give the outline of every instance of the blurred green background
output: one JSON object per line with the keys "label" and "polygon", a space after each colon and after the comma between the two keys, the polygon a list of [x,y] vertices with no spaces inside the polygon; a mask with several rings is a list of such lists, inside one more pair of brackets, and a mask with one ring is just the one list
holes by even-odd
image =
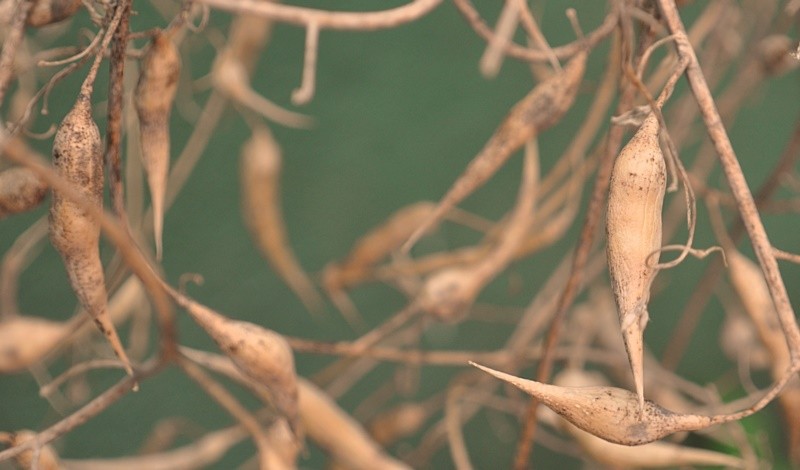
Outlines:
{"label": "blurred green background", "polygon": [[[341,259],[360,235],[386,218],[392,211],[417,200],[437,200],[484,143],[508,110],[533,85],[529,67],[507,59],[497,79],[485,79],[477,69],[485,46],[448,1],[425,18],[393,30],[364,33],[321,32],[316,93],[312,103],[297,110],[315,117],[313,129],[299,130],[271,126],[284,152],[282,199],[289,235],[302,264],[315,275],[331,260]],[[324,340],[344,340],[357,336],[329,304],[327,321],[317,323],[259,255],[245,229],[239,206],[238,151],[249,135],[248,125],[233,108],[228,109],[187,185],[166,217],[163,268],[174,285],[182,273],[199,273],[204,279],[202,286],[189,286],[189,293],[206,304],[233,317],[257,323],[286,334]],[[130,395],[58,443],[64,458],[108,457],[134,453],[159,419],[181,415],[208,430],[234,422],[174,367],[142,384],[141,391]],[[797,119],[800,92],[796,72],[775,79],[748,100],[729,134],[752,187],[757,187],[778,157]],[[65,320],[73,313],[74,300],[58,255],[48,244],[21,277],[19,302],[22,313]],[[288,106],[291,91],[299,85],[302,70],[304,30],[278,24],[253,78],[254,88],[276,102]],[[28,374],[0,377],[0,431],[24,428],[40,429],[58,419]],[[574,227],[563,242],[509,269],[523,288],[514,292],[506,275],[489,287],[480,300],[498,305],[524,307],[576,239]],[[669,292],[654,298],[646,342],[660,355],[702,267],[708,262],[690,259],[676,269],[662,274]],[[723,315],[719,302],[711,300],[679,372],[703,385],[732,369],[717,347],[717,331]],[[503,416],[501,429],[481,416],[464,428],[475,468],[509,467],[516,440],[516,418]],[[577,103],[560,124],[539,138],[543,172],[554,164],[578,128],[602,74],[608,47],[607,40],[594,53]],[[517,157],[462,206],[489,218],[498,218],[514,203],[520,163]],[[512,326],[469,322],[428,337],[424,347],[489,349],[501,345]],[[403,295],[386,286],[372,285],[357,289],[352,295],[369,324],[374,326],[407,303]],[[561,44],[575,38],[563,11],[574,3],[550,0],[532,5],[551,44]],[[183,45],[184,70],[196,78],[207,74],[215,52],[205,37],[189,36]],[[85,67],[53,91],[50,116],[38,116],[33,129],[42,130],[68,111],[85,72]],[[796,214],[764,217],[773,244],[788,251],[800,251]],[[746,421],[754,436],[765,434],[773,444],[777,468],[786,465],[773,404],[766,411]],[[39,210],[0,221],[0,251],[5,252],[22,230],[46,212],[47,203]],[[343,397],[341,404],[351,411],[373,389],[391,377],[392,368],[383,366]],[[441,249],[476,240],[476,236],[449,226],[421,245],[422,249]],[[216,351],[212,341],[182,312],[178,313],[181,343]],[[419,396],[443,389],[456,368],[430,368],[423,372]],[[537,447],[535,458],[536,468],[581,468],[581,461]],[[605,2],[576,2],[583,29],[592,30],[605,14]],[[180,152],[193,126],[179,111],[173,112],[173,156]],[[135,2],[135,31],[166,23],[143,2]],[[783,262],[781,266],[794,306],[800,299],[800,268]],[[249,443],[235,447],[216,468],[230,468],[243,462],[255,451]],[[330,362],[330,358],[297,355],[297,370],[307,377]],[[95,393],[119,379],[120,373],[101,371],[89,374]],[[700,211],[697,246],[704,247],[713,243],[704,209]],[[373,2],[348,0],[325,6],[348,10],[375,9]],[[484,1],[477,5],[493,25],[501,3]],[[230,15],[213,11],[209,31],[227,27]],[[320,468],[324,459],[314,447],[300,467]],[[453,467],[445,447],[435,457],[431,469]],[[70,31],[57,41],[74,40],[78,25],[86,26],[85,18],[78,18]],[[683,11],[690,18],[708,3],[698,2]],[[102,102],[106,84],[97,84],[94,102]],[[32,144],[48,155],[50,140]],[[194,98],[202,105],[209,90],[199,90]],[[718,174],[710,180],[714,185],[722,181]],[[240,393],[247,405],[255,401]],[[381,3],[380,9],[401,3]],[[98,114],[101,131],[105,120]]]}

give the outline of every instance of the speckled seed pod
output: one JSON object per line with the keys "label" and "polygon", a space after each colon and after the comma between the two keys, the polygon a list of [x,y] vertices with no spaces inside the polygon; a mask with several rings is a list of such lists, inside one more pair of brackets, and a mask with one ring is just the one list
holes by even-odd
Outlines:
{"label": "speckled seed pod", "polygon": [[607,259],[612,289],[617,306],[623,338],[628,355],[640,404],[644,407],[643,333],[649,318],[647,307],[649,301],[651,285],[657,273],[654,266],[658,261],[658,254],[654,254],[662,245],[662,208],[666,185],[665,161],[658,140],[659,125],[655,115],[651,113],[630,141],[619,154],[612,169],[607,208]]}
{"label": "speckled seed pod", "polygon": [[286,417],[294,430],[298,432],[298,388],[292,349],[280,334],[249,322],[233,320],[173,291],[174,296],[178,302],[208,334],[244,375],[266,388],[273,398],[275,408]]}
{"label": "speckled seed pod", "polygon": [[404,247],[408,249],[450,210],[469,195],[488,181],[509,158],[516,151],[529,139],[558,123],[573,104],[584,74],[588,51],[582,50],[576,54],[562,70],[539,84],[510,110],[508,115],[485,145],[439,202],[435,212],[413,233]]}
{"label": "speckled seed pod", "polygon": [[[610,468],[657,468],[695,465],[716,465],[728,468],[744,468],[744,461],[734,456],[703,449],[689,447],[667,442],[654,442],[635,447],[625,446],[606,441],[581,429],[561,417],[558,423],[579,445],[584,452],[594,461]],[[570,369],[562,372],[554,378],[554,385],[569,387],[588,387],[605,385],[605,380],[597,374],[575,369]]]}
{"label": "speckled seed pod", "polygon": [[161,259],[165,193],[170,160],[170,144],[169,123],[171,111],[177,88],[181,65],[179,52],[170,38],[162,32],[157,32],[142,60],[141,72],[134,95],[134,101],[139,119],[141,147],[144,167],[147,174],[152,203],[154,220],[154,233],[157,257]]}
{"label": "speckled seed pod", "polygon": [[46,184],[31,169],[20,167],[6,169],[0,173],[0,219],[7,217],[9,215],[28,211],[38,206],[45,197],[47,190]]}
{"label": "speckled seed pod", "polygon": [[[110,343],[116,354],[123,362],[129,374],[133,374],[131,365],[107,311],[107,294],[99,251],[100,224],[82,206],[54,191],[49,216],[49,231],[51,243],[62,256],[71,285],[81,304]],[[103,171],[103,158],[99,129],[92,118],[89,97],[81,94],[72,109],[60,124],[55,136],[53,150],[53,163],[58,173],[75,187],[88,202],[98,207],[102,206],[104,176]]]}
{"label": "speckled seed pod", "polygon": [[538,399],[545,405],[572,424],[583,430],[610,442],[628,446],[639,445],[655,441],[676,432],[702,429],[731,419],[727,414],[714,417],[674,413],[648,400],[641,406],[637,396],[629,391],[618,388],[602,386],[578,387],[562,387],[524,379],[472,363],[476,367],[498,378],[515,386]]}

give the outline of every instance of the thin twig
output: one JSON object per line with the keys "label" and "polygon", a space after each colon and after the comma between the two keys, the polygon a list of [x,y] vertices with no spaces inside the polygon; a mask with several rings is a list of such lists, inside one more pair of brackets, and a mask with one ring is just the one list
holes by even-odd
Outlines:
{"label": "thin twig", "polygon": [[164,364],[159,361],[151,361],[137,368],[136,376],[127,376],[78,410],[37,434],[36,439],[31,439],[19,445],[0,452],[0,462],[14,457],[37,446],[45,445],[66,434],[85,423],[105,410],[129,392],[136,386],[138,381],[156,374],[162,369]]}
{"label": "thin twig", "polygon": [[319,35],[319,26],[315,23],[310,23],[307,28],[306,35],[304,64],[302,77],[301,86],[293,91],[292,96],[292,102],[297,105],[307,104],[313,98],[315,90],[315,82]]}
{"label": "thin twig", "polygon": [[254,0],[238,0],[234,2],[227,0],[199,0],[200,3],[219,9],[242,14],[257,15],[277,21],[307,27],[314,23],[321,29],[353,30],[364,31],[392,28],[415,20],[427,14],[440,4],[443,0],[415,0],[410,3],[396,8],[373,12],[346,12],[330,11],[285,5]]}

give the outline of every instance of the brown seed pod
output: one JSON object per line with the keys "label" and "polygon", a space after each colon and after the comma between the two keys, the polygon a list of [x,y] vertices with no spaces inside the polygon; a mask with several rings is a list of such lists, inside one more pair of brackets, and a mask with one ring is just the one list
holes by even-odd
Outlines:
{"label": "brown seed pod", "polygon": [[330,454],[336,462],[344,468],[355,470],[371,470],[375,469],[390,470],[406,470],[410,468],[408,465],[387,455],[369,436],[360,424],[343,410],[324,392],[308,381],[301,379],[299,399],[301,416],[309,437]]}
{"label": "brown seed pod", "polygon": [[798,60],[791,55],[795,50],[795,46],[796,42],[784,34],[773,34],[762,39],[757,46],[757,50],[764,73],[770,76],[778,76],[798,67]]}
{"label": "brown seed pod", "polygon": [[[72,287],[79,301],[109,342],[129,374],[133,374],[132,367],[108,313],[107,304],[107,294],[99,249],[100,224],[79,205],[54,191],[49,216],[49,230],[51,243],[62,256]],[[54,139],[53,154],[54,165],[58,173],[76,187],[89,203],[101,207],[103,194],[103,158],[99,130],[92,118],[89,97],[82,94],[59,126]]]}
{"label": "brown seed pod", "polygon": [[[57,454],[51,445],[42,445],[38,453],[39,457],[37,462],[32,462],[36,454],[36,450],[27,450],[15,457],[16,462],[19,467],[23,469],[29,469],[36,468],[40,470],[58,470],[62,468]],[[0,441],[8,444],[13,447],[34,439],[38,436],[35,432],[28,430],[21,430],[10,433],[0,433]]]}
{"label": "brown seed pod", "polygon": [[254,127],[252,137],[244,146],[241,153],[240,176],[242,183],[242,202],[245,221],[256,244],[262,254],[311,312],[320,313],[323,309],[323,301],[294,254],[288,238],[281,207],[280,189],[281,159],[281,150],[268,128],[262,126]]}
{"label": "brown seed pod", "polygon": [[82,4],[81,0],[36,0],[26,20],[27,26],[34,27],[41,27],[62,21],[70,17],[75,14]]}
{"label": "brown seed pod", "polygon": [[245,376],[267,388],[274,400],[274,407],[282,414],[287,417],[294,430],[298,431],[298,389],[292,349],[280,334],[249,322],[233,320],[165,286],[170,294],[211,337],[220,348],[242,372]]}
{"label": "brown seed pod", "polygon": [[47,190],[46,184],[30,169],[21,167],[15,167],[0,172],[0,219],[7,217],[9,215],[28,211],[38,206],[45,197]]}
{"label": "brown seed pod", "polygon": [[654,266],[658,260],[658,255],[652,254],[662,246],[662,208],[666,185],[666,168],[658,137],[659,125],[655,115],[651,113],[617,157],[612,171],[608,197],[607,218],[607,258],[612,288],[617,306],[624,342],[628,355],[640,404],[644,407],[643,333],[649,318],[647,308],[650,295],[650,288],[657,272]]}
{"label": "brown seed pod", "polygon": [[394,443],[398,440],[411,435],[417,432],[431,415],[430,407],[419,403],[404,403],[380,414],[370,421],[368,425],[368,429],[370,434],[379,445],[388,446]]}
{"label": "brown seed pod", "polygon": [[0,373],[11,373],[20,371],[36,363],[61,342],[69,332],[69,328],[66,324],[27,316],[13,316],[4,321],[0,322]]}
{"label": "brown seed pod", "polygon": [[[654,442],[635,447],[626,446],[609,442],[581,429],[563,418],[559,418],[559,425],[579,444],[583,451],[595,461],[611,468],[652,468],[694,465],[718,465],[730,468],[744,468],[744,462],[740,458],[708,450],[693,448],[666,442]],[[607,385],[600,375],[576,369],[568,369],[554,378],[554,385],[566,387],[589,387]]]}
{"label": "brown seed pod", "polygon": [[134,101],[139,119],[141,148],[144,167],[147,173],[152,202],[154,221],[154,232],[157,258],[161,259],[165,192],[170,160],[170,142],[169,123],[171,111],[177,88],[181,65],[179,51],[169,36],[160,31],[154,35],[151,43],[142,60],[141,72],[134,95]]}
{"label": "brown seed pod", "polygon": [[508,115],[480,152],[469,164],[438,204],[435,212],[415,230],[403,247],[406,252],[415,244],[418,239],[445,215],[448,211],[489,180],[508,159],[516,151],[528,140],[556,124],[572,106],[584,73],[588,51],[582,50],[576,54],[562,70],[539,84],[527,95],[511,109]]}
{"label": "brown seed pod", "polygon": [[327,291],[339,291],[365,278],[375,265],[384,259],[403,244],[418,226],[426,220],[435,210],[435,204],[427,201],[423,201],[408,205],[398,210],[387,218],[384,222],[372,229],[356,241],[347,256],[340,263],[332,263],[325,267],[323,274],[323,282]]}
{"label": "brown seed pod", "polygon": [[643,407],[637,396],[629,391],[614,387],[601,386],[581,387],[562,387],[524,379],[470,362],[474,366],[496,377],[517,387],[536,398],[575,426],[607,441],[628,446],[639,445],[655,441],[676,432],[697,430],[744,417],[755,412],[756,406],[747,411],[728,415],[706,416],[675,413],[662,407],[651,401],[645,399]]}
{"label": "brown seed pod", "polygon": [[426,281],[419,296],[419,307],[440,321],[447,322],[456,322],[462,319],[474,302],[483,285],[481,277],[475,275],[475,269],[461,267],[446,268],[430,276]]}

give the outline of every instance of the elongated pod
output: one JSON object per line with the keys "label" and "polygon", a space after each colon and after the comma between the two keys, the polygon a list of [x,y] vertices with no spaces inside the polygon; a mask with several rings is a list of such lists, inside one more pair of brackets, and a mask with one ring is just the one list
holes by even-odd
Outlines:
{"label": "elongated pod", "polygon": [[[722,423],[738,420],[755,412],[761,408],[753,406],[743,411],[730,414],[709,416],[676,413],[666,409],[651,401],[647,400],[640,404],[637,396],[630,391],[614,387],[602,386],[557,386],[524,379],[470,362],[470,364],[497,378],[513,385],[539,400],[545,405],[572,424],[583,430],[610,442],[628,446],[636,446],[655,441],[676,432],[700,430]],[[759,405],[767,404],[759,401]]]}
{"label": "elongated pod", "polygon": [[170,160],[170,144],[169,121],[172,107],[177,88],[181,64],[178,50],[168,35],[157,31],[142,61],[141,72],[134,96],[134,101],[139,119],[142,156],[150,190],[154,217],[154,233],[157,257],[161,259],[165,192]]}
{"label": "elongated pod", "polygon": [[69,334],[69,327],[65,324],[44,319],[25,316],[13,316],[4,321],[0,322],[0,374],[11,373],[23,370],[39,361]]}
{"label": "elongated pod", "polygon": [[617,157],[612,171],[609,191],[607,213],[607,258],[612,289],[617,306],[623,338],[628,355],[640,404],[644,407],[643,350],[643,333],[649,318],[647,307],[650,295],[650,287],[657,272],[653,266],[658,262],[658,255],[653,253],[660,248],[662,240],[662,208],[666,184],[665,162],[658,140],[659,123],[652,112]]}
{"label": "elongated pod", "polygon": [[262,126],[254,129],[252,137],[243,148],[241,159],[241,174],[243,209],[245,221],[258,248],[275,270],[311,312],[318,313],[322,311],[323,302],[312,282],[306,274],[293,252],[288,238],[281,207],[280,188],[280,178],[282,161],[281,150],[268,128]]}
{"label": "elongated pod", "polygon": [[[612,443],[583,430],[563,418],[559,418],[559,426],[573,438],[587,455],[597,462],[610,468],[658,468],[693,465],[718,465],[730,468],[744,468],[744,462],[740,458],[714,451],[689,447],[673,443],[658,441],[633,447]],[[567,369],[554,378],[554,385],[565,387],[589,387],[606,385],[605,380],[599,374],[573,369]]]}
{"label": "elongated pod", "polygon": [[539,84],[511,109],[508,115],[483,148],[473,159],[440,201],[434,213],[414,231],[404,246],[404,250],[408,250],[436,223],[451,209],[473,192],[487,182],[509,158],[515,152],[529,139],[556,124],[572,106],[584,73],[588,52],[584,49],[576,54],[562,70]]}
{"label": "elongated pod", "polygon": [[[108,313],[107,304],[107,294],[99,251],[100,224],[80,205],[62,196],[54,190],[49,216],[49,231],[51,243],[62,256],[71,285],[79,301],[109,342],[129,374],[133,374],[131,365]],[[99,129],[92,118],[89,97],[81,94],[72,109],[60,124],[54,139],[53,162],[58,173],[74,185],[88,202],[98,207],[102,206],[103,190],[103,157]]]}
{"label": "elongated pod", "polygon": [[233,320],[167,287],[169,293],[209,335],[225,354],[244,375],[267,389],[273,398],[273,403],[276,409],[287,418],[293,429],[297,434],[298,412],[298,391],[293,352],[285,339],[278,333],[249,322]]}

